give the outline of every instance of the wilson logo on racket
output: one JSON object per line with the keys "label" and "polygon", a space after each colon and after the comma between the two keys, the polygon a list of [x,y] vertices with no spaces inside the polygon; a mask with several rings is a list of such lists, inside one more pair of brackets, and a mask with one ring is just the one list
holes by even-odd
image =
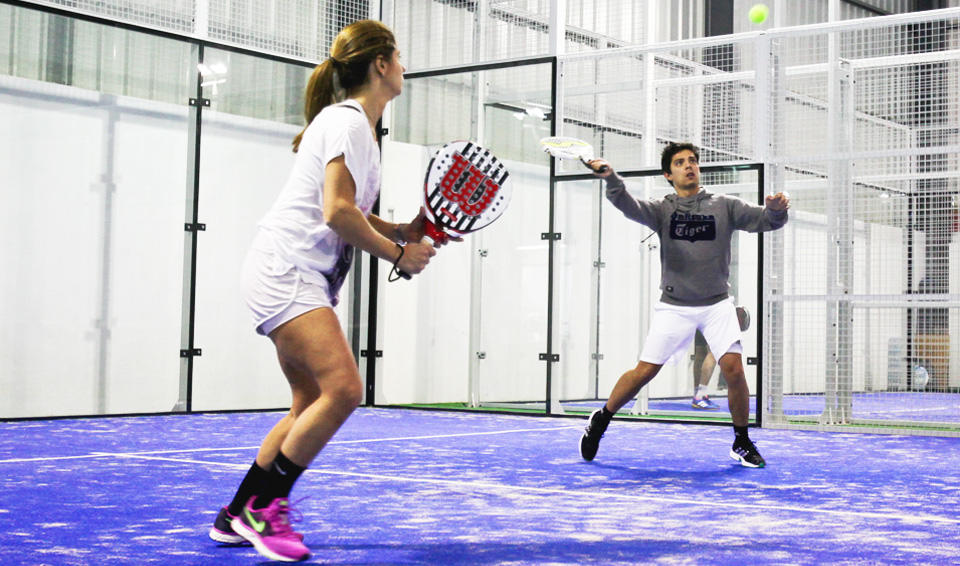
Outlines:
{"label": "wilson logo on racket", "polygon": [[[468,216],[475,217],[485,211],[500,189],[500,185],[495,182],[471,163],[459,152],[452,155],[452,164],[440,182],[442,194],[445,198],[457,204],[460,210]],[[440,209],[449,219],[454,220],[456,216],[445,209]]]}
{"label": "wilson logo on racket", "polygon": [[[428,165],[424,181],[425,241],[444,244],[451,236],[457,238],[488,226],[500,217],[511,200],[512,186],[507,168],[490,150],[469,141],[455,141],[446,144],[436,150]],[[398,270],[399,277],[409,279],[410,275]]]}

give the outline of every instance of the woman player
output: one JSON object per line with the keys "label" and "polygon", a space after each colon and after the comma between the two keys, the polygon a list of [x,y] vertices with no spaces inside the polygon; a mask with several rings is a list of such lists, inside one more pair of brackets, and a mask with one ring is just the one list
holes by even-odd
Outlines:
{"label": "woman player", "polygon": [[370,213],[380,191],[380,155],[375,128],[388,102],[401,93],[404,73],[393,33],[381,22],[366,19],[345,27],[334,40],[330,57],[315,68],[306,88],[305,114],[308,126],[292,141],[296,159],[291,175],[275,203],[259,224],[257,234],[243,266],[244,296],[255,317],[256,330],[274,342],[281,368],[292,390],[291,410],[269,431],[230,505],[221,509],[209,534],[215,541],[231,543],[250,541],[261,554],[273,560],[295,561],[309,558],[310,552],[288,522],[291,508],[288,498],[293,484],[358,405],[364,392],[357,366],[333,309],[338,301],[338,291],[350,267],[354,246],[391,263],[398,269],[413,274],[421,272],[436,252],[430,244],[422,244],[424,210],[409,224],[391,224]]}

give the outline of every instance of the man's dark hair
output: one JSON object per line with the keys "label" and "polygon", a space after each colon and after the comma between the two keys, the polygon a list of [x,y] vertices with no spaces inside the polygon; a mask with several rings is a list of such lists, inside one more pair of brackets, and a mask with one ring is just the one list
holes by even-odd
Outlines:
{"label": "man's dark hair", "polygon": [[674,155],[683,150],[689,150],[693,152],[698,162],[700,152],[699,148],[690,142],[678,143],[670,142],[664,149],[661,155],[661,166],[663,173],[670,173],[671,169],[670,166]]}

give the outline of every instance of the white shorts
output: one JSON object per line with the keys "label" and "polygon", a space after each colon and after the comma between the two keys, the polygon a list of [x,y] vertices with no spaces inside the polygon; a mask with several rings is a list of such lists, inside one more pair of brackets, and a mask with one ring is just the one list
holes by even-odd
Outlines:
{"label": "white shorts", "polygon": [[650,329],[640,356],[640,360],[651,364],[662,365],[671,360],[676,360],[687,351],[698,328],[701,332],[715,358],[719,360],[722,355],[728,353],[742,354],[742,347],[740,343],[741,333],[733,297],[728,298],[710,306],[679,306],[658,302],[651,318]]}
{"label": "white shorts", "polygon": [[295,266],[280,256],[275,250],[268,234],[261,231],[256,237],[244,261],[241,278],[244,297],[253,315],[256,330],[259,334],[268,335],[280,325],[314,309],[335,306],[335,301],[330,298],[327,286],[324,281],[305,281]]}

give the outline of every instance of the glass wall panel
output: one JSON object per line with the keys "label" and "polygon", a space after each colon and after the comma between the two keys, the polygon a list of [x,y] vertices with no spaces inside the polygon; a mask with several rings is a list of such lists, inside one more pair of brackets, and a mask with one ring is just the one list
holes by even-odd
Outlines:
{"label": "glass wall panel", "polygon": [[[186,109],[170,102],[179,88],[169,81],[151,91],[110,90],[94,78],[95,72],[119,78],[125,85],[154,80],[155,67],[126,64],[128,60],[190,60],[190,47],[186,44],[69,20],[24,9],[4,7],[4,23],[11,34],[0,83],[0,119],[6,135],[0,136],[0,170],[4,171],[0,199],[0,265],[0,308],[6,319],[0,345],[0,417],[13,417],[170,411],[177,401],[183,240],[182,228],[186,149]],[[105,53],[102,41],[109,33],[122,35],[121,48],[91,66],[81,64],[85,53]]]}
{"label": "glass wall panel", "polygon": [[[240,285],[240,269],[259,222],[276,199],[288,177],[295,158],[290,142],[302,127],[303,91],[312,68],[269,61],[209,48],[204,53],[203,97],[211,99],[211,106],[204,109],[200,153],[199,221],[207,226],[199,235],[197,258],[195,345],[203,354],[194,360],[193,405],[194,410],[274,408],[289,406],[289,390],[277,362],[272,341],[255,333],[252,316],[244,301]],[[349,280],[344,284],[337,310],[344,324],[350,286]]]}
{"label": "glass wall panel", "polygon": [[[578,272],[581,280],[584,273],[590,272],[589,281],[581,281],[579,285],[590,285],[579,289],[571,285],[572,291],[563,297],[568,303],[579,304],[584,328],[579,333],[580,339],[588,339],[591,347],[579,350],[574,371],[566,376],[564,409],[569,412],[590,412],[606,399],[621,374],[636,365],[642,343],[650,292],[646,282],[650,277],[649,246],[653,240],[645,238],[652,233],[648,228],[627,219],[605,199],[600,181],[581,181],[557,184],[566,192],[578,192],[590,198],[584,209],[570,209],[563,218],[570,218],[564,233],[571,232],[583,240],[589,240],[589,257],[582,253],[578,264],[569,268]],[[629,191],[639,198],[644,196],[644,185],[656,182],[654,178],[627,178],[626,182]],[[590,296],[584,296],[583,289],[590,289]]]}
{"label": "glass wall panel", "polygon": [[[378,312],[378,332],[383,354],[376,380],[375,400],[377,404],[442,403],[463,403],[467,401],[470,352],[471,274],[476,235],[461,243],[452,243],[439,250],[425,271],[409,280],[386,281],[390,265],[379,261]],[[409,222],[417,213],[423,201],[423,180],[429,161],[437,146],[397,141],[391,134],[383,144],[382,181],[380,216],[389,222]],[[404,96],[417,96],[425,90],[408,88],[413,81],[408,81]],[[465,130],[457,137],[472,138],[471,131]],[[497,222],[489,230],[497,228]]]}
{"label": "glass wall panel", "polygon": [[380,328],[383,333],[383,364],[377,382],[377,404],[446,403],[493,406],[506,405],[541,411],[546,394],[545,365],[537,356],[546,349],[548,244],[540,235],[548,230],[549,204],[548,161],[537,145],[540,138],[549,134],[549,120],[541,108],[549,101],[550,65],[537,65],[406,81],[404,94],[393,103],[392,134],[384,148],[382,215],[390,221],[409,221],[423,201],[421,179],[434,151],[447,140],[472,139],[487,147],[508,166],[513,187],[512,202],[502,217],[488,228],[440,250],[425,272],[408,281],[388,283],[381,278]]}
{"label": "glass wall panel", "polygon": [[555,280],[555,291],[558,297],[558,308],[555,320],[560,360],[555,366],[557,379],[561,380],[562,386],[559,391],[566,408],[576,409],[577,404],[568,403],[596,398],[597,311],[598,281],[605,275],[598,261],[598,255],[601,221],[601,209],[604,201],[601,182],[596,180],[557,182],[556,187],[556,230],[562,234],[556,246],[555,264],[558,274]]}
{"label": "glass wall panel", "polygon": [[[110,316],[107,376],[108,402],[103,410],[108,413],[173,411],[178,395],[179,352],[183,279],[183,203],[187,156],[187,110],[182,106],[118,98],[119,119],[114,133],[116,190],[111,207],[110,225],[113,233],[108,266],[112,278],[107,289]],[[175,49],[185,56],[189,46],[177,44]]]}
{"label": "glass wall panel", "polygon": [[538,354],[546,351],[548,324],[548,242],[540,237],[549,228],[549,178],[547,168],[540,165],[508,161],[514,184],[512,202],[502,218],[484,234],[480,244],[487,255],[482,258],[481,329],[477,350],[485,354],[479,365],[479,402],[484,406],[503,402],[520,403],[523,408],[543,409],[546,396],[546,381],[545,362],[539,360]]}
{"label": "glass wall panel", "polygon": [[[580,258],[567,264],[567,277],[578,291],[571,294],[567,301],[589,303],[591,307],[573,305],[561,310],[574,313],[585,325],[596,324],[596,330],[581,329],[572,343],[596,343],[596,351],[568,348],[573,370],[565,376],[565,410],[588,412],[606,399],[619,377],[637,364],[648,329],[653,307],[660,298],[660,240],[649,228],[627,219],[603,198],[603,204],[594,204],[600,190],[597,181],[560,182],[564,192],[593,194],[589,201],[578,208],[593,216],[592,227],[585,221],[579,241],[590,237],[590,229],[599,234],[590,244],[594,248],[575,254]],[[756,327],[757,301],[758,243],[756,235],[739,231],[734,234],[731,251],[730,292],[737,304],[745,306],[754,319],[749,329],[742,334],[745,370],[751,393],[756,394],[756,366],[747,364],[747,359],[758,356]],[[692,343],[689,351],[673,364],[667,363],[642,394],[649,398],[649,414],[674,418],[704,417],[729,419],[727,410],[695,413],[690,402],[694,390],[695,350]],[[733,195],[752,203],[757,203],[757,175],[753,170],[702,174],[703,187],[710,192]],[[648,176],[626,178],[628,191],[637,198],[658,199],[673,191],[657,172]],[[723,398],[726,394],[726,382],[716,369],[709,383],[711,395]],[[632,402],[620,410],[626,414],[636,409]],[[591,296],[584,297],[583,290],[590,288]],[[565,218],[558,206],[558,219]],[[575,231],[567,226],[565,233]]]}

